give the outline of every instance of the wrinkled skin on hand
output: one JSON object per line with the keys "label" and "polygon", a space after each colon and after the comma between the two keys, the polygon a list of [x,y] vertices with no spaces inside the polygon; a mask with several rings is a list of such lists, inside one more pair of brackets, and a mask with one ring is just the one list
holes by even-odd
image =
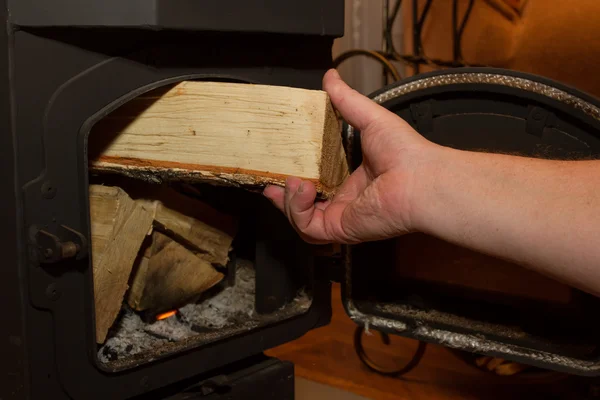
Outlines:
{"label": "wrinkled skin on hand", "polygon": [[263,192],[287,217],[292,225],[305,241],[316,244],[333,243],[356,243],[384,239],[414,231],[415,227],[411,225],[414,198],[412,194],[419,183],[418,172],[426,157],[437,146],[424,138],[402,119],[346,85],[335,70],[329,70],[323,78],[323,88],[329,95],[333,105],[350,125],[361,131],[363,162],[339,188],[331,200],[315,203],[317,193],[313,183],[295,178],[288,178],[285,188],[269,185]]}

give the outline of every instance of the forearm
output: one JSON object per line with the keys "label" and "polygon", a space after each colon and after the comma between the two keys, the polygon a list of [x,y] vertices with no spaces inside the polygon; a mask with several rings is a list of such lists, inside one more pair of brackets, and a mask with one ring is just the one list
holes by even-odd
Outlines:
{"label": "forearm", "polygon": [[416,229],[466,247],[524,265],[593,293],[600,294],[600,161],[553,161],[484,153],[467,152],[444,148],[436,148],[434,156],[419,169],[411,215]]}

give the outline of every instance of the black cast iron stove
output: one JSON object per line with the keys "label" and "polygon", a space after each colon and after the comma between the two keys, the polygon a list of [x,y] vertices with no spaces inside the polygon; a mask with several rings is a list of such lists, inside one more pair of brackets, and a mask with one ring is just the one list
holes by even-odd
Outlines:
{"label": "black cast iron stove", "polygon": [[[320,89],[322,76],[331,64],[331,49],[334,38],[343,35],[344,0],[242,1],[147,0],[137,1],[60,0],[47,2],[8,0],[0,3],[0,13],[4,26],[0,34],[1,95],[3,196],[2,203],[3,254],[1,304],[7,311],[0,328],[3,356],[0,389],[2,399],[70,399],[164,398],[181,393],[216,396],[224,390],[232,398],[247,398],[248,392],[262,398],[293,398],[293,365],[259,357],[262,351],[301,336],[304,332],[327,323],[330,317],[329,283],[322,281],[311,286],[312,304],[308,312],[216,340],[208,340],[153,359],[117,365],[99,363],[94,336],[94,319],[89,246],[88,172],[86,162],[87,136],[94,123],[117,107],[140,94],[165,85],[191,79],[227,80]],[[296,249],[304,247],[281,217],[264,202],[256,205],[255,217],[270,220],[281,230],[255,234],[256,240],[250,245],[256,266],[256,310],[265,315],[278,309],[290,300],[297,287],[315,281],[305,273],[299,278],[289,266],[302,265],[302,271],[309,271],[312,258],[293,259]],[[58,254],[67,244],[78,251],[76,258],[62,259]]]}
{"label": "black cast iron stove", "polygon": [[[341,254],[317,252],[298,238],[282,215],[260,195],[238,192],[229,196],[226,189],[213,195],[234,199],[232,207],[248,207],[241,229],[245,240],[233,247],[254,264],[254,310],[263,317],[257,323],[200,335],[169,347],[123,359],[98,349],[95,338],[88,193],[87,138],[94,124],[113,110],[142,93],[185,80],[226,80],[319,89],[324,72],[331,66],[332,41],[343,34],[344,0],[265,0],[261,1],[169,0],[57,0],[53,1],[1,0],[0,15],[6,26],[0,32],[0,141],[2,240],[0,350],[1,354],[0,399],[98,399],[293,398],[293,365],[261,356],[262,352],[330,322],[330,280],[341,281],[345,309],[357,324],[474,353],[480,353],[580,375],[599,375],[600,325],[597,320],[598,299],[568,287],[559,306],[542,298],[515,298],[501,292],[482,293],[406,277],[425,268],[508,268],[500,261],[418,234],[391,240],[341,248]],[[385,87],[370,97],[404,119],[430,140],[456,148],[517,153],[530,156],[565,158],[597,157],[600,152],[600,101],[573,89],[540,77],[495,69],[458,69],[414,76]],[[341,132],[352,168],[361,164],[360,134],[347,125]],[[300,291],[309,295],[309,304],[286,313]]]}

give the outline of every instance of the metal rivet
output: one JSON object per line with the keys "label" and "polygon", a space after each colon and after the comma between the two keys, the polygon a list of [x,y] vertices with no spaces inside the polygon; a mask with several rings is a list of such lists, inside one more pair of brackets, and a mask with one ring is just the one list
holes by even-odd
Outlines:
{"label": "metal rivet", "polygon": [[51,181],[47,181],[43,183],[41,188],[42,196],[47,199],[51,199],[55,197],[57,189],[56,188],[52,183]]}
{"label": "metal rivet", "polygon": [[45,291],[46,295],[50,300],[55,301],[59,299],[61,294],[59,290],[57,288],[55,283],[48,285],[48,286]]}
{"label": "metal rivet", "polygon": [[543,114],[540,112],[535,112],[533,115],[533,119],[539,121],[543,119]]}

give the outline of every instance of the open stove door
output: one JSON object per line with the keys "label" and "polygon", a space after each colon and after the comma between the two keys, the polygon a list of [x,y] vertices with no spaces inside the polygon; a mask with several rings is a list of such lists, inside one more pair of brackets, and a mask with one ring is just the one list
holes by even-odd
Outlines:
{"label": "open stove door", "polygon": [[[343,299],[347,312],[356,323],[382,331],[458,349],[512,360],[544,368],[582,375],[600,375],[600,323],[597,317],[600,301],[596,298],[515,265],[463,249],[421,234],[411,234],[396,239],[346,247]],[[371,95],[373,100],[400,116],[427,138],[439,144],[467,150],[509,153],[535,157],[576,159],[597,157],[600,153],[600,102],[595,98],[547,79],[506,70],[465,68],[419,75],[387,86]],[[361,164],[360,133],[345,125],[344,133],[353,169]]]}

